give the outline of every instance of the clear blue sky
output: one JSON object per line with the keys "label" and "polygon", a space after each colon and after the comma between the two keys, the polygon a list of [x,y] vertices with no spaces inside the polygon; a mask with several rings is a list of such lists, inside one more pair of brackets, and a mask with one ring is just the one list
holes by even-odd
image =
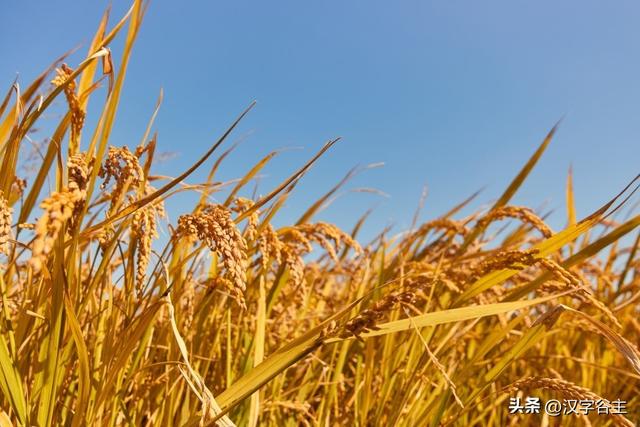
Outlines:
{"label": "clear blue sky", "polygon": [[[640,3],[632,1],[356,1],[157,1],[152,1],[136,45],[112,142],[135,146],[143,131],[161,87],[166,95],[156,126],[161,151],[176,151],[179,155],[157,171],[175,174],[193,162],[243,108],[256,98],[259,103],[233,137],[247,139],[221,170],[225,179],[237,178],[269,150],[286,147],[305,147],[282,153],[267,170],[260,188],[264,194],[332,137],[344,138],[304,179],[280,220],[291,220],[353,166],[383,161],[386,167],[365,172],[349,188],[374,187],[390,195],[389,199],[366,193],[345,194],[320,217],[348,227],[369,207],[378,206],[367,229],[369,235],[392,221],[399,230],[408,226],[424,185],[430,187],[423,218],[434,217],[485,185],[476,207],[497,197],[557,120],[566,116],[554,141],[514,202],[556,210],[552,222],[558,230],[564,223],[564,188],[568,167],[573,164],[578,213],[581,218],[606,201],[640,171]],[[98,1],[12,1],[3,3],[0,31],[0,81],[6,88],[18,72],[23,85],[64,51],[80,44],[83,54],[107,3]],[[113,22],[128,8],[128,2],[116,0],[113,5]]]}

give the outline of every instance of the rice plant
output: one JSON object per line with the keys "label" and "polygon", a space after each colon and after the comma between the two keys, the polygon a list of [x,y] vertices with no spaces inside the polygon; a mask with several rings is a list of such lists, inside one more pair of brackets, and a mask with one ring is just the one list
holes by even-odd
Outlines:
{"label": "rice plant", "polygon": [[[105,13],[83,62],[70,65],[58,59],[30,85],[11,84],[0,105],[0,285],[2,308],[0,326],[0,424],[26,426],[151,426],[237,425],[242,426],[370,426],[635,425],[640,418],[640,260],[638,256],[640,215],[628,211],[636,180],[587,218],[576,219],[571,180],[567,181],[567,227],[553,231],[535,210],[509,203],[552,140],[552,130],[492,207],[464,216],[460,213],[476,202],[474,195],[440,216],[394,235],[385,230],[366,243],[357,236],[367,214],[349,231],[316,219],[319,210],[358,171],[351,171],[289,226],[275,227],[272,221],[312,165],[338,141],[330,141],[288,178],[261,197],[246,197],[247,187],[273,157],[260,158],[244,177],[220,178],[218,168],[233,147],[227,138],[254,105],[250,105],[188,170],[172,179],[153,175],[156,141],[152,122],[139,124],[145,135],[137,146],[112,145],[111,136],[130,56],[147,5],[136,0],[127,14],[113,25]],[[584,411],[557,417],[544,413],[509,413],[509,401],[526,397],[602,402],[606,412]],[[32,150],[27,140],[56,100],[64,104],[65,112],[53,128],[30,176],[20,176],[20,166]],[[170,222],[165,210],[177,193],[191,192],[198,201]],[[197,169],[210,170],[205,183],[190,180]],[[118,36],[125,39],[121,52],[112,52],[108,47]],[[104,93],[94,111],[87,108],[91,95]],[[615,400],[626,401],[627,413],[612,410]],[[169,230],[167,239],[159,238],[159,229]]]}

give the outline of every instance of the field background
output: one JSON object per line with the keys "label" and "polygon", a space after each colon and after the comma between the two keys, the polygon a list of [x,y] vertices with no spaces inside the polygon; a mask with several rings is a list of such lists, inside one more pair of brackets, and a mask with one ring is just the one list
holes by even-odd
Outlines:
{"label": "field background", "polygon": [[[284,3],[267,9],[232,6],[187,7],[190,18],[174,6],[136,1],[128,8],[120,4],[100,16],[93,7],[11,5],[1,39],[7,59],[27,70],[16,78],[10,71],[0,108],[0,425],[130,426],[385,425],[414,426],[521,425],[635,425],[639,419],[640,355],[640,279],[637,150],[633,103],[638,90],[632,78],[636,61],[628,58],[633,9],[586,7],[560,9],[541,36],[521,20],[546,17],[539,8],[466,10],[411,4],[399,9],[379,4],[304,10]],[[530,397],[581,401],[582,415],[509,414],[509,400]],[[64,55],[68,40],[78,31],[86,43]],[[587,413],[587,401],[597,401],[606,414]],[[613,25],[591,28],[605,16]],[[31,12],[30,26],[15,24]]]}

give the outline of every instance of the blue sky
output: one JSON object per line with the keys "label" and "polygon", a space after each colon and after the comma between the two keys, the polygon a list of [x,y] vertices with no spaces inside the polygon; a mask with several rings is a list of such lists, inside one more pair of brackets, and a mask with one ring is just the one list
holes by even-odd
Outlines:
{"label": "blue sky", "polygon": [[[370,236],[387,224],[396,224],[398,230],[408,227],[424,185],[430,189],[422,218],[437,216],[478,189],[485,187],[475,206],[495,200],[556,121],[564,116],[558,135],[513,202],[556,210],[551,220],[556,230],[564,225],[564,190],[568,166],[573,165],[578,213],[581,218],[604,203],[639,172],[640,102],[640,4],[632,1],[482,1],[268,1],[151,1],[131,62],[112,143],[135,146],[143,132],[161,87],[166,95],[155,127],[159,134],[159,150],[178,153],[176,157],[155,171],[175,175],[196,160],[242,109],[255,99],[259,102],[232,138],[245,141],[223,166],[221,178],[232,179],[243,174],[264,155],[274,149],[289,147],[266,170],[259,189],[265,194],[331,138],[342,136],[342,141],[317,164],[300,185],[279,220],[294,219],[353,166],[384,161],[384,168],[365,171],[348,188],[371,187],[387,193],[389,197],[353,191],[340,198],[319,217],[349,228],[367,208],[377,207],[364,233]],[[98,1],[13,1],[4,4],[0,29],[0,80],[7,88],[18,72],[23,85],[67,49],[80,45],[83,54],[107,3]],[[128,2],[113,0],[113,22],[128,8]],[[70,65],[76,65],[81,55],[71,56]],[[116,62],[120,50],[114,45]]]}

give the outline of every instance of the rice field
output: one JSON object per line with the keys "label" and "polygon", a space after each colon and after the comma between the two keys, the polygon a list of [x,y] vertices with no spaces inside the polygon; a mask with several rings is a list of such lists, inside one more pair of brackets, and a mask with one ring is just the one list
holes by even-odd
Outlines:
{"label": "rice field", "polygon": [[[234,147],[227,140],[254,104],[248,106],[209,149],[178,177],[154,176],[156,149],[153,121],[138,124],[145,134],[137,146],[117,145],[111,138],[127,68],[147,4],[136,0],[126,16],[102,19],[83,61],[73,64],[58,59],[33,82],[9,83],[0,100],[0,425],[5,426],[379,426],[633,426],[640,421],[640,259],[638,255],[640,215],[632,209],[639,180],[630,177],[627,188],[611,188],[611,199],[586,218],[576,218],[570,175],[566,185],[566,229],[552,230],[539,212],[510,202],[553,139],[554,127],[514,172],[514,179],[490,207],[461,215],[480,203],[474,195],[439,216],[400,232],[381,230],[373,240],[363,241],[358,235],[367,213],[348,231],[317,219],[319,209],[357,173],[352,170],[294,222],[281,228],[272,224],[291,192],[304,185],[304,174],[338,141],[329,141],[285,180],[259,197],[246,197],[248,187],[272,158],[247,159],[248,173],[240,177],[219,176],[219,166]],[[26,141],[56,102],[66,106],[28,176],[20,176],[21,166],[32,149]],[[558,415],[512,410],[514,402],[528,398],[578,402],[576,413]],[[165,210],[179,193],[192,193],[198,201],[170,222]],[[206,183],[190,180],[195,170],[209,171]],[[601,411],[584,409],[588,401],[598,401]],[[108,49],[115,39],[125,40],[121,50]],[[98,92],[103,96],[88,109],[88,100]],[[166,240],[159,237],[160,227],[169,231]]]}

